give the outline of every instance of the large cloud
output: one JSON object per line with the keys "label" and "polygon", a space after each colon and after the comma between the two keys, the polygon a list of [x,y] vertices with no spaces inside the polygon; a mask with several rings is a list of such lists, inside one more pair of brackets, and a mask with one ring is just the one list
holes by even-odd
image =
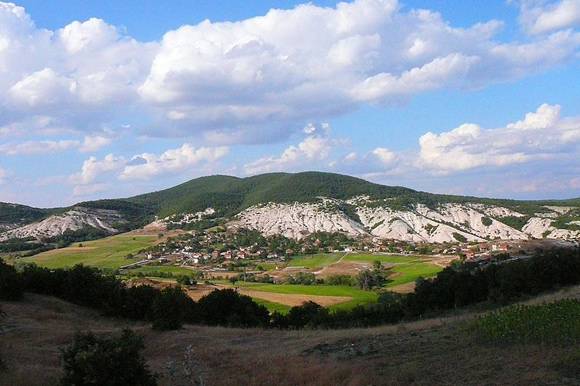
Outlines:
{"label": "large cloud", "polygon": [[[491,21],[464,28],[454,28],[438,14],[427,10],[402,10],[396,0],[357,0],[328,8],[307,4],[288,10],[271,10],[266,15],[235,22],[203,22],[196,25],[187,25],[166,33],[160,42],[141,43],[100,19],[74,22],[54,32],[37,28],[24,9],[9,3],[0,4],[0,133],[41,130],[46,126],[69,130],[99,131],[110,122],[138,121],[144,132],[159,136],[201,136],[212,142],[274,142],[307,122],[317,121],[350,111],[365,103],[382,104],[399,103],[419,93],[445,88],[472,88],[525,76],[577,57],[580,41],[580,34],[572,30],[558,31],[574,23],[550,23],[549,34],[540,35],[525,43],[497,41],[495,36],[502,22]],[[569,7],[577,2],[564,0],[558,7]]]}
{"label": "large cloud", "polygon": [[93,156],[84,161],[81,171],[69,177],[69,181],[74,187],[74,195],[83,195],[92,194],[107,189],[111,184],[106,182],[115,179],[126,182],[136,180],[149,180],[155,177],[161,177],[181,173],[193,168],[200,168],[205,165],[211,165],[228,154],[230,148],[224,147],[202,147],[196,148],[189,144],[183,144],[181,147],[167,150],[160,154],[145,153],[136,155],[130,158],[109,154],[100,160]]}
{"label": "large cloud", "polygon": [[[157,45],[153,43],[140,43],[122,34],[114,27],[99,19],[90,19],[84,22],[74,22],[56,32],[37,28],[23,8],[10,3],[0,3],[0,107],[0,127],[32,116],[49,117],[55,125],[72,129],[99,130],[104,122],[108,121],[120,107],[126,108],[138,100],[136,90],[145,78]],[[28,125],[25,130],[36,130],[38,126]]]}
{"label": "large cloud", "polygon": [[526,31],[532,34],[538,34],[550,32],[556,30],[563,29],[580,25],[580,0],[562,0],[549,2],[534,0],[521,0],[520,5],[521,11],[520,20]]}
{"label": "large cloud", "polygon": [[278,156],[267,156],[248,163],[244,165],[244,170],[246,174],[252,175],[276,171],[294,171],[307,169],[311,170],[322,167],[324,161],[327,161],[333,149],[342,142],[338,139],[330,138],[329,134],[331,129],[329,125],[325,123],[317,127],[311,124],[302,129],[307,135],[299,144],[289,146]]}
{"label": "large cloud", "polygon": [[450,131],[437,134],[429,132],[419,138],[421,167],[443,173],[461,171],[483,167],[498,167],[541,160],[546,161],[568,160],[572,163],[578,164],[578,154],[580,154],[580,117],[560,118],[560,106],[544,104],[538,108],[536,112],[528,113],[523,120],[509,124],[502,128],[492,129],[484,129],[476,124],[464,124]]}
{"label": "large cloud", "polygon": [[81,152],[87,153],[96,151],[108,145],[112,142],[112,138],[107,137],[100,135],[92,135],[90,136],[85,136],[83,140],[72,139],[54,140],[49,140],[29,141],[8,143],[0,144],[0,155],[18,156],[21,155],[35,155],[52,154],[77,149]]}

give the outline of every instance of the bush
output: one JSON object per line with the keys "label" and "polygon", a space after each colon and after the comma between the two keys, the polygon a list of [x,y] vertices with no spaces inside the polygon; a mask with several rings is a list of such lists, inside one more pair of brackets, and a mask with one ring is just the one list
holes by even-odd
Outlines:
{"label": "bush", "polygon": [[201,298],[198,303],[201,316],[204,323],[210,325],[219,325],[237,327],[246,327],[267,326],[269,322],[269,313],[267,308],[254,302],[249,296],[241,295],[233,289],[225,289],[221,290],[216,290]]}
{"label": "bush", "polygon": [[332,275],[328,277],[325,279],[325,283],[329,285],[338,285],[351,286],[355,286],[357,282],[353,276],[344,274],[340,274],[336,275]]}
{"label": "bush", "polygon": [[91,333],[80,333],[75,336],[72,344],[61,350],[64,371],[64,375],[61,381],[61,386],[99,386],[103,385],[112,386],[152,386],[157,385],[156,376],[150,372],[141,353],[144,347],[143,338],[128,330],[124,330],[120,337],[100,338]]}
{"label": "bush", "polygon": [[299,306],[292,307],[286,316],[282,316],[279,314],[275,315],[273,319],[276,326],[282,328],[291,328],[298,329],[306,327],[315,327],[324,324],[325,321],[329,314],[328,309],[327,309],[312,301],[308,301]]}
{"label": "bush", "polygon": [[[0,372],[4,371],[6,368],[5,364],[2,358],[1,352],[0,355]],[[6,315],[0,306],[0,308],[0,322]],[[0,323],[0,333],[2,333],[2,326]]]}
{"label": "bush", "polygon": [[179,275],[176,280],[178,284],[188,286],[196,285],[197,284],[197,280],[191,276],[185,275]]}
{"label": "bush", "polygon": [[21,278],[13,267],[7,264],[0,258],[0,299],[5,300],[17,300],[21,298],[24,290],[24,284]]}
{"label": "bush", "polygon": [[169,287],[162,290],[153,303],[151,310],[151,316],[153,324],[153,328],[157,330],[171,330],[180,329],[185,321],[193,321],[195,312],[195,302],[183,291],[181,287]]}

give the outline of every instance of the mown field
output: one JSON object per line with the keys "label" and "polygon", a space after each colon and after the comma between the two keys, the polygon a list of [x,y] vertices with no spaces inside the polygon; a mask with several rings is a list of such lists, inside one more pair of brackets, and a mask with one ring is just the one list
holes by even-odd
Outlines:
{"label": "mown field", "polygon": [[321,254],[307,255],[295,257],[292,258],[287,266],[294,267],[301,267],[308,268],[316,270],[337,262],[345,253],[331,253],[329,254]]}
{"label": "mown field", "polygon": [[60,268],[71,267],[77,264],[82,264],[92,266],[99,268],[107,268],[116,269],[120,267],[131,263],[137,261],[137,259],[126,259],[127,254],[135,254],[139,251],[155,244],[158,240],[158,236],[142,235],[121,234],[102,239],[73,244],[72,246],[65,248],[48,251],[34,256],[22,259],[23,262],[33,262],[41,266],[52,268]]}
{"label": "mown field", "polygon": [[[338,304],[333,305],[328,308],[332,309],[347,309],[376,301],[378,296],[375,292],[361,290],[355,287],[347,286],[319,285],[282,284],[253,283],[244,282],[237,282],[236,287],[245,288],[255,291],[267,292],[279,294],[320,296],[332,296],[349,297],[351,300]],[[271,311],[274,309],[268,307]]]}
{"label": "mown field", "polygon": [[141,274],[145,276],[156,277],[162,275],[166,275],[170,274],[175,276],[184,275],[191,275],[193,272],[193,270],[188,268],[177,266],[168,266],[150,265],[142,266],[128,270],[127,272],[131,274]]}
{"label": "mown field", "polygon": [[371,263],[374,261],[379,261],[384,265],[391,268],[391,273],[387,287],[393,287],[404,284],[413,282],[420,277],[428,278],[436,275],[443,268],[425,259],[414,256],[385,255],[379,254],[355,254],[347,254],[343,260],[354,262],[366,262]]}

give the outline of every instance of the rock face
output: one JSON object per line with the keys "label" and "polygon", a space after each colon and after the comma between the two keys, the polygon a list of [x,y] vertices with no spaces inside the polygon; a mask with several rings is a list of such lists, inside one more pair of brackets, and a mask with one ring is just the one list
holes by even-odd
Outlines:
{"label": "rock face", "polygon": [[310,233],[318,231],[335,232],[341,232],[352,235],[362,235],[367,233],[363,225],[350,218],[343,212],[336,210],[325,210],[324,204],[311,203],[279,204],[270,203],[265,205],[252,207],[240,213],[230,225],[255,229],[268,236],[279,234],[291,238],[299,239]]}
{"label": "rock face", "polygon": [[22,239],[29,238],[41,239],[59,236],[68,231],[76,231],[87,228],[94,228],[109,233],[116,233],[117,229],[114,228],[114,224],[124,222],[123,218],[118,212],[113,210],[95,209],[80,207],[76,207],[64,213],[51,216],[41,221],[8,230],[0,234],[0,241],[16,238]]}
{"label": "rock face", "polygon": [[[364,197],[360,197],[344,201],[321,198],[319,202],[310,203],[277,204],[271,203],[251,207],[238,214],[229,226],[255,229],[266,235],[280,234],[287,237],[299,239],[315,231],[334,232],[341,232],[354,236],[368,235],[380,238],[422,242],[433,242],[480,241],[492,239],[518,239],[541,238],[576,239],[580,238],[580,231],[557,228],[553,226],[554,219],[563,211],[559,206],[556,211],[548,207],[542,217],[531,217],[521,231],[502,222],[503,217],[526,217],[525,215],[505,207],[481,204],[442,204],[432,208],[418,203],[408,210],[393,209],[385,205],[376,204]],[[350,210],[344,210],[344,206],[349,206]]]}
{"label": "rock face", "polygon": [[[530,218],[523,228],[523,231],[535,238],[543,238],[562,239],[569,240],[580,239],[580,231],[576,230],[560,229],[553,226],[554,219],[550,217],[534,217]],[[573,221],[571,225],[575,225]]]}

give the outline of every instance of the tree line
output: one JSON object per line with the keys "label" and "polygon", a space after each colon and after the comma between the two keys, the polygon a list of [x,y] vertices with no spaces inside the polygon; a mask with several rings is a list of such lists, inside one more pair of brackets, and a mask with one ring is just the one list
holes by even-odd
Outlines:
{"label": "tree line", "polygon": [[392,323],[420,318],[429,315],[482,302],[506,303],[524,295],[533,295],[547,290],[580,283],[580,249],[559,249],[540,253],[527,259],[509,260],[482,266],[475,263],[455,264],[444,269],[431,279],[418,279],[414,293],[403,295],[384,291],[376,303],[345,310],[331,311],[315,303],[309,302],[293,308],[286,314],[274,313],[270,315],[265,307],[254,302],[250,297],[242,295],[231,289],[216,290],[196,302],[189,298],[181,287],[159,289],[148,286],[127,287],[123,282],[111,275],[106,275],[94,268],[79,265],[72,268],[51,270],[33,265],[28,265],[18,270],[0,261],[0,299],[18,300],[24,291],[59,297],[70,302],[102,311],[104,315],[139,320],[151,321],[154,328],[163,330],[180,328],[184,323],[239,327],[306,328],[338,328],[361,327]]}

